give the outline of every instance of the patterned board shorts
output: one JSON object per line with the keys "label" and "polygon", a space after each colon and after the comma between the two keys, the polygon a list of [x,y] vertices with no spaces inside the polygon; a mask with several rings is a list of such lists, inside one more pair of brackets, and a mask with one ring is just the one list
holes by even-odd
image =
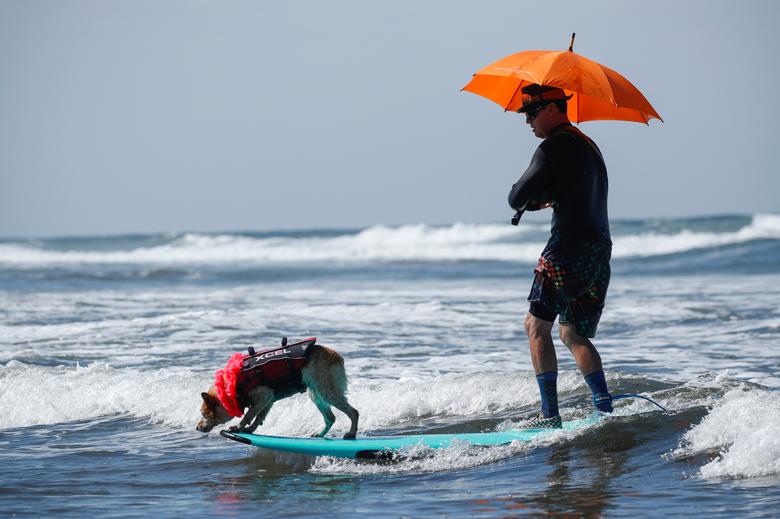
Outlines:
{"label": "patterned board shorts", "polygon": [[528,301],[535,305],[540,305],[550,312],[560,316],[559,322],[565,324],[574,324],[579,334],[590,338],[594,337],[601,316],[610,279],[611,241],[571,244],[554,243],[545,248],[534,271],[535,275]]}

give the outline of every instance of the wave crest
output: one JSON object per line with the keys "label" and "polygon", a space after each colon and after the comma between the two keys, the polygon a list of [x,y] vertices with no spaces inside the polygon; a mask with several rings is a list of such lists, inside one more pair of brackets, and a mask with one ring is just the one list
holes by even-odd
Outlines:
{"label": "wave crest", "polygon": [[[94,250],[60,250],[27,243],[9,242],[0,245],[0,265],[23,267],[64,266],[79,264],[111,265],[126,264],[165,265],[298,264],[309,262],[345,263],[367,261],[486,261],[535,262],[547,239],[546,225],[526,223],[517,228],[503,224],[477,224],[458,223],[447,226],[407,225],[396,227],[374,226],[355,233],[294,235],[256,236],[237,234],[208,234],[188,233],[175,238],[162,245],[144,246],[126,250],[101,251],[98,243]],[[687,228],[671,233],[663,233],[639,229],[630,234],[614,234],[614,258],[663,256],[701,249],[714,248],[760,240],[780,240],[780,214],[757,214],[747,225],[732,231],[704,231]]]}
{"label": "wave crest", "polygon": [[760,390],[747,391],[741,388],[729,391],[700,423],[684,434],[682,445],[671,454],[676,457],[684,457],[704,453],[718,452],[714,459],[700,468],[699,476],[703,478],[740,478],[766,476],[780,473],[780,436],[776,433],[780,428],[780,396],[775,392]]}

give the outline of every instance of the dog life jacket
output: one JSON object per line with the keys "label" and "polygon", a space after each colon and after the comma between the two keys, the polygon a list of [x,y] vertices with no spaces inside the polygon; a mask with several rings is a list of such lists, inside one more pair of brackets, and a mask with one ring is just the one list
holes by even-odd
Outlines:
{"label": "dog life jacket", "polygon": [[301,369],[307,358],[309,348],[316,344],[316,338],[311,338],[289,345],[285,336],[281,347],[256,351],[250,346],[248,355],[237,353],[232,356],[225,367],[215,373],[215,386],[218,400],[231,416],[239,417],[244,414],[243,410],[253,405],[247,393],[255,387],[262,385],[272,388],[275,394],[275,401],[307,390],[302,381]]}
{"label": "dog life jacket", "polygon": [[258,386],[266,386],[274,390],[276,400],[282,399],[297,393],[305,392],[307,388],[302,382],[301,368],[307,358],[308,348],[316,344],[316,338],[309,338],[287,346],[285,337],[280,348],[266,349],[256,352],[250,346],[249,354],[244,356],[241,364],[241,368],[237,375],[235,395],[239,405],[243,408],[250,407],[252,403],[249,397],[249,391]]}

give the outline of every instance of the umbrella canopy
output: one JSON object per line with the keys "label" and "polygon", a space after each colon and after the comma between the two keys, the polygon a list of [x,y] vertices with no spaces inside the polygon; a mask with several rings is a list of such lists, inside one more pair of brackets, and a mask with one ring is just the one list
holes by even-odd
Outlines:
{"label": "umbrella canopy", "polygon": [[593,120],[619,120],[645,123],[654,118],[662,121],[660,116],[636,87],[616,71],[573,52],[571,45],[568,51],[531,50],[510,55],[480,70],[463,89],[494,101],[508,111],[517,111],[522,105],[521,89],[530,83],[561,88],[573,98],[568,102],[568,115],[570,120],[576,123]]}

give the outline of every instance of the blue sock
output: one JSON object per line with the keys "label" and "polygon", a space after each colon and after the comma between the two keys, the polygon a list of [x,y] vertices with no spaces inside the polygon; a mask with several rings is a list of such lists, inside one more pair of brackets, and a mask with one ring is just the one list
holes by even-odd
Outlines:
{"label": "blue sock", "polygon": [[542,412],[545,418],[557,416],[559,415],[557,391],[557,372],[545,372],[536,376],[537,382],[539,386],[541,396]]}
{"label": "blue sock", "polygon": [[592,393],[592,400],[595,407],[600,411],[610,413],[613,411],[611,394],[609,394],[603,370],[598,370],[585,376],[585,380],[589,387]]}

